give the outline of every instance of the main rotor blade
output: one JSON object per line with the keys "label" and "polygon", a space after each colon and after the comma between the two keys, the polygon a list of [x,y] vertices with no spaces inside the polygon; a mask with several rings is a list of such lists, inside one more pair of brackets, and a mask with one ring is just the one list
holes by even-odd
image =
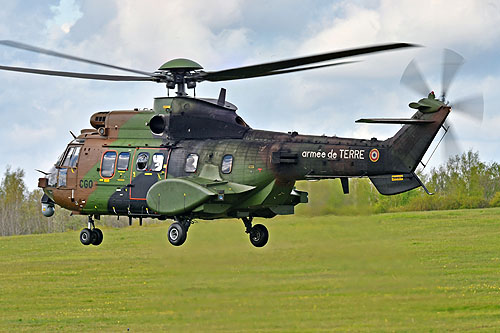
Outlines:
{"label": "main rotor blade", "polygon": [[0,70],[3,70],[19,72],[29,73],[45,75],[66,77],[88,79],[100,80],[117,81],[157,81],[159,80],[151,76],[148,77],[144,76],[125,76],[115,75],[95,74],[68,72],[57,71],[27,68],[20,67],[0,66]]}
{"label": "main rotor blade", "polygon": [[122,67],[108,64],[91,60],[69,55],[37,47],[13,41],[7,40],[0,40],[1,45],[9,46],[15,48],[48,55],[52,56],[91,64],[121,70],[144,75],[149,76],[153,75],[153,73],[132,69]]}
{"label": "main rotor blade", "polygon": [[400,83],[404,85],[408,88],[416,93],[421,96],[427,96],[431,91],[423,77],[416,63],[414,58],[408,65],[403,74],[401,78]]}
{"label": "main rotor blade", "polygon": [[481,123],[483,119],[484,109],[484,105],[483,94],[472,96],[459,100],[451,105],[453,110],[471,118],[477,122]]}
{"label": "main rotor blade", "polygon": [[443,62],[442,85],[442,96],[445,97],[451,84],[453,79],[457,72],[464,62],[464,58],[459,54],[449,49],[445,49],[443,56]]}
{"label": "main rotor blade", "polygon": [[315,69],[334,66],[360,62],[358,61],[344,61],[346,62],[341,62],[329,64],[320,65],[290,69],[286,70],[279,70],[260,74],[247,77],[234,78],[230,78],[213,80],[208,80],[204,78],[202,75],[202,80],[205,79],[205,80],[213,82],[218,81],[224,81],[238,79],[245,79],[259,77],[276,75],[297,72],[307,70]]}
{"label": "main rotor blade", "polygon": [[[273,74],[267,74],[274,72],[277,74],[283,74],[278,72],[278,71],[300,66],[337,59],[378,52],[392,50],[402,48],[419,46],[414,44],[402,43],[395,43],[391,44],[379,45],[367,47],[333,52],[279,61],[229,69],[203,73],[200,80],[215,81],[221,81],[241,79],[270,75],[275,75]],[[284,71],[283,73],[288,73],[288,71]]]}

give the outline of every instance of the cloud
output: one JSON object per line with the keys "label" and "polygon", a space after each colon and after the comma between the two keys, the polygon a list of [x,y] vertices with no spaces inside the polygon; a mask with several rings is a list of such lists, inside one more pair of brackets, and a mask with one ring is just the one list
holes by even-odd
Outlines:
{"label": "cloud", "polygon": [[69,33],[69,32],[74,24],[83,14],[79,11],[79,8],[75,2],[75,0],[60,0],[59,5],[50,7],[54,14],[53,18],[46,23],[48,30],[59,29],[64,33]]}
{"label": "cloud", "polygon": [[[105,53],[109,61],[146,68],[152,71],[159,67],[162,63],[170,59],[180,57],[191,58],[208,66],[219,63],[223,61],[228,49],[245,49],[246,45],[245,29],[231,27],[241,16],[239,1],[232,1],[190,2],[176,0],[163,2],[153,1],[114,1],[113,5],[108,4],[101,12],[96,15],[96,7],[100,6],[101,1],[81,6],[83,16],[75,25],[67,40],[67,47],[88,55],[93,55]],[[72,39],[73,33],[77,38],[75,44]],[[97,21],[98,32],[94,27]]]}
{"label": "cloud", "polygon": [[427,46],[465,46],[470,45],[470,49],[479,50],[494,47],[500,38],[500,32],[497,28],[500,18],[500,4],[495,1],[486,1],[480,2],[472,0],[457,1],[445,0],[401,1],[397,2],[382,0],[379,6],[368,8],[358,4],[346,1],[337,2],[328,9],[320,19],[320,24],[313,23],[314,36],[303,45],[308,50],[318,50],[339,47],[351,47],[356,45],[391,41],[406,41],[416,43],[421,43]]}

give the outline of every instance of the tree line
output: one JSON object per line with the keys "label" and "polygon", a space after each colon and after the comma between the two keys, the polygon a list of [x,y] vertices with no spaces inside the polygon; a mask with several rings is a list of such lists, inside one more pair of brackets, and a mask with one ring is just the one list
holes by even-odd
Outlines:
{"label": "tree line", "polygon": [[[420,188],[394,196],[381,196],[367,178],[350,178],[350,193],[344,196],[339,179],[315,182],[302,181],[297,183],[297,189],[309,192],[309,203],[297,206],[296,213],[305,216],[334,214],[339,215],[354,215],[404,211],[438,210],[495,207],[500,207],[500,164],[495,162],[487,163],[480,160],[479,153],[470,150],[462,154],[449,158],[447,162],[425,173],[420,171],[419,176],[433,195],[428,195]],[[39,188],[29,192],[24,181],[24,170],[7,168],[0,182],[0,236],[39,233],[47,233],[81,229],[86,223],[86,216],[70,216],[70,212],[57,206],[53,217],[47,218],[42,215],[40,199],[43,193]],[[119,227],[128,225],[128,218],[101,217],[100,225]]]}

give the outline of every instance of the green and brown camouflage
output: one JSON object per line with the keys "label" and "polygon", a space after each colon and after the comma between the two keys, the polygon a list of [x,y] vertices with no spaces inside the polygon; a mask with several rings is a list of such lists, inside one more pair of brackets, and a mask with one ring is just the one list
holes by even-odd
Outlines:
{"label": "green and brown camouflage", "polygon": [[[91,119],[92,129],[83,130],[70,144],[50,175],[40,179],[40,185],[51,201],[78,214],[91,215],[109,215],[158,218],[162,219],[184,217],[205,219],[255,217],[272,217],[279,214],[293,214],[296,204],[307,202],[307,193],[294,189],[295,181],[339,178],[346,182],[349,177],[369,177],[382,194],[400,193],[422,185],[413,172],[450,111],[447,105],[430,96],[410,105],[419,110],[409,119],[397,119],[401,123],[406,123],[394,136],[384,141],[322,136],[301,135],[295,132],[281,133],[251,129],[237,114],[235,106],[225,101],[187,97],[155,98],[154,109],[104,112],[95,113]],[[365,122],[384,122],[377,119],[364,119]]]}

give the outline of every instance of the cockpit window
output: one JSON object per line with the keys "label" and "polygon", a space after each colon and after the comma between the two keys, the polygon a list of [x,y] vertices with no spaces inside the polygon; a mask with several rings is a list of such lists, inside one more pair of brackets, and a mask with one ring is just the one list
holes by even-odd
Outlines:
{"label": "cockpit window", "polygon": [[69,166],[71,157],[75,149],[75,147],[69,147],[68,151],[67,152],[63,163],[62,166]]}
{"label": "cockpit window", "polygon": [[185,172],[192,173],[196,172],[197,169],[198,159],[199,158],[197,154],[189,154],[186,159],[185,170]]}
{"label": "cockpit window", "polygon": [[69,166],[69,167],[73,168],[76,167],[80,150],[81,148],[82,147],[78,146],[73,150],[73,153],[70,159]]}
{"label": "cockpit window", "polygon": [[227,174],[231,173],[232,169],[233,160],[233,156],[231,155],[225,155],[222,160],[221,171],[223,174]]}
{"label": "cockpit window", "polygon": [[65,187],[66,185],[66,178],[68,169],[62,168],[63,169],[59,169],[58,184],[59,187]]}
{"label": "cockpit window", "polygon": [[128,170],[130,155],[130,153],[128,152],[123,152],[119,154],[118,159],[117,166],[117,170],[122,171],[124,171]]}
{"label": "cockpit window", "polygon": [[136,166],[138,171],[145,171],[147,168],[147,166],[149,158],[149,154],[145,152],[140,152],[137,158]]}
{"label": "cockpit window", "polygon": [[69,147],[66,154],[65,155],[64,160],[61,166],[65,167],[69,167],[73,168],[77,166],[78,158],[81,147],[82,146],[72,146],[70,147]]}
{"label": "cockpit window", "polygon": [[115,151],[107,151],[103,156],[101,166],[101,176],[104,178],[111,178],[114,174],[115,169],[115,165],[117,154]]}
{"label": "cockpit window", "polygon": [[63,163],[62,162],[64,155],[64,151],[58,158],[56,164],[54,165],[59,166]]}
{"label": "cockpit window", "polygon": [[155,171],[157,172],[161,171],[163,167],[164,155],[161,153],[155,153],[152,158],[152,160],[151,171]]}

